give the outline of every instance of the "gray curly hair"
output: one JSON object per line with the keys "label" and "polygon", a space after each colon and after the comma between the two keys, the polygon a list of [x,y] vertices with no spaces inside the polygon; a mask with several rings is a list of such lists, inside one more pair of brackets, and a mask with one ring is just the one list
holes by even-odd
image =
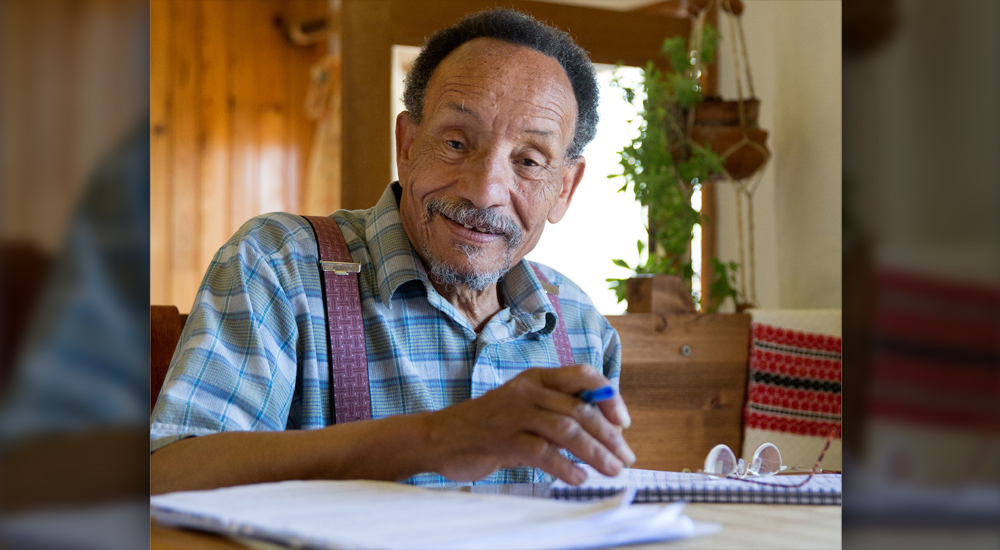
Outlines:
{"label": "gray curly hair", "polygon": [[598,117],[599,90],[594,69],[587,54],[567,33],[538,21],[528,15],[509,9],[494,9],[479,12],[465,17],[453,26],[438,31],[427,40],[405,81],[405,88],[402,100],[413,121],[417,124],[421,123],[426,90],[434,70],[453,51],[466,42],[479,38],[491,38],[530,48],[555,59],[564,69],[570,81],[578,107],[578,113],[574,137],[565,155],[571,159],[579,157],[585,147],[595,137]]}

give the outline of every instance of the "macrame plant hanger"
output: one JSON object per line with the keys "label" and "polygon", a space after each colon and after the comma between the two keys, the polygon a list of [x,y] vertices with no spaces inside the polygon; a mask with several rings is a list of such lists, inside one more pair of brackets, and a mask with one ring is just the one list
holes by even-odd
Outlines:
{"label": "macrame plant hanger", "polygon": [[[725,180],[733,183],[736,195],[737,220],[740,266],[740,291],[743,298],[753,305],[757,305],[755,269],[755,250],[753,204],[753,196],[759,185],[771,155],[767,148],[748,137],[748,124],[741,75],[741,57],[751,98],[756,97],[749,62],[749,58],[740,16],[734,12],[728,0],[723,0],[722,5],[728,25],[737,93],[737,102],[739,122],[742,133],[742,138],[719,156],[723,161],[723,176]],[[725,167],[725,161],[743,147],[749,147],[758,151],[764,159],[760,166],[750,175],[741,179],[734,178]],[[747,205],[747,224],[743,220],[743,207],[744,197]],[[736,39],[738,35],[741,52],[737,50]],[[749,274],[749,288],[746,282]]]}

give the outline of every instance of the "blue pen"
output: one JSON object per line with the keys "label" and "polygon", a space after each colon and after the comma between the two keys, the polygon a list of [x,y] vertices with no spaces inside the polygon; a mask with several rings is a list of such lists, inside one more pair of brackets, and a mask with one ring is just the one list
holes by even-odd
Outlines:
{"label": "blue pen", "polygon": [[577,394],[577,397],[589,404],[593,404],[610,399],[615,396],[615,390],[613,386],[608,385],[596,389],[583,391]]}

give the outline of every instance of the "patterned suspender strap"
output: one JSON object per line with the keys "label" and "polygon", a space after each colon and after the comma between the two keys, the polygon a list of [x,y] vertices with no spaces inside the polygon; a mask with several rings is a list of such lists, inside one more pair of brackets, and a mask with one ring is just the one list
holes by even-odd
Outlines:
{"label": "patterned suspender strap", "polygon": [[561,366],[570,366],[576,364],[572,354],[572,349],[568,337],[564,322],[558,297],[558,287],[551,284],[536,265],[532,263],[531,265],[535,273],[541,282],[546,291],[557,317],[557,324],[552,334],[553,340]]}
{"label": "patterned suspender strap", "polygon": [[360,264],[354,263],[339,225],[333,218],[318,216],[304,216],[312,226],[316,237],[320,259],[320,274],[323,281],[323,292],[328,332],[328,358],[330,366],[331,410],[334,423],[339,424],[356,420],[370,420],[371,413],[368,370],[362,310],[359,289]]}

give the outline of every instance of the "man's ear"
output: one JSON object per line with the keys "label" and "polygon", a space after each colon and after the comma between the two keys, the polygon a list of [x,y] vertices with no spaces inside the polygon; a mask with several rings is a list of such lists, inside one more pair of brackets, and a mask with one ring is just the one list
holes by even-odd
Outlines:
{"label": "man's ear", "polygon": [[554,207],[551,209],[547,219],[551,223],[558,223],[564,216],[567,211],[571,201],[579,184],[582,180],[584,174],[586,163],[585,158],[581,156],[570,163],[563,170],[562,185],[560,194]]}
{"label": "man's ear", "polygon": [[398,173],[400,182],[402,183],[408,170],[410,155],[410,150],[417,130],[417,126],[413,121],[410,115],[406,110],[397,115],[395,126],[396,160]]}

